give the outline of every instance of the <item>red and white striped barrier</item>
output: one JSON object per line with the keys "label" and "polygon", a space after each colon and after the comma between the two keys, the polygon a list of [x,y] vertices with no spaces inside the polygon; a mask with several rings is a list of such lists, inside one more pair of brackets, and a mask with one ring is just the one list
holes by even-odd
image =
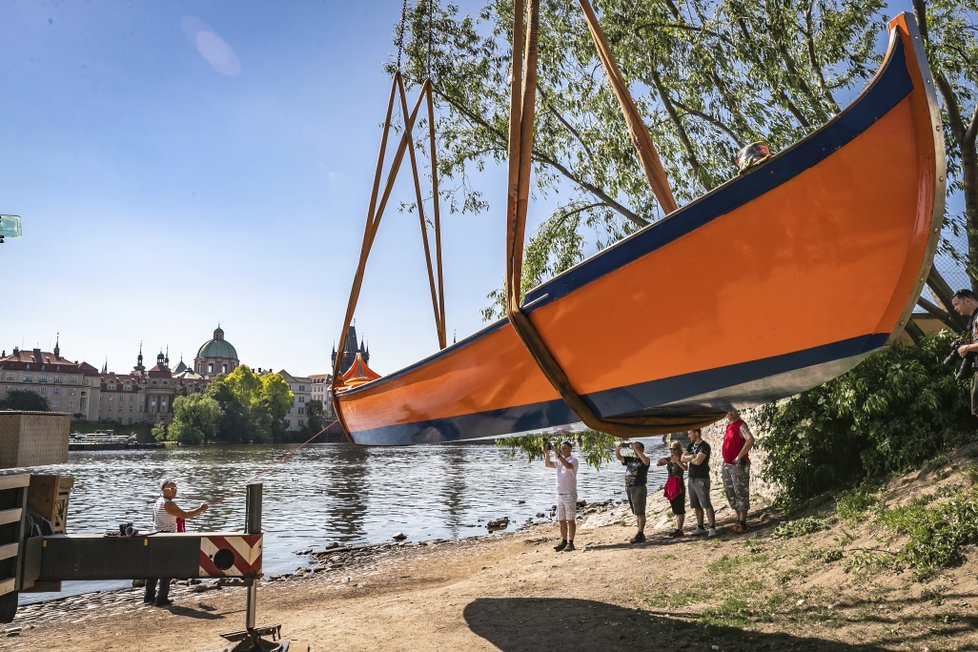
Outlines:
{"label": "red and white striped barrier", "polygon": [[261,574],[262,562],[262,535],[223,536],[207,535],[201,536],[201,543],[199,559],[200,577],[256,577]]}

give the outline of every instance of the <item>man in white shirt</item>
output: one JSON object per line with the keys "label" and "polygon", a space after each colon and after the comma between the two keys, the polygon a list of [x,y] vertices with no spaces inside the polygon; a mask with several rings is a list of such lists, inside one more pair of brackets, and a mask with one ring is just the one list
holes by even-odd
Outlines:
{"label": "man in white shirt", "polygon": [[[161,495],[154,504],[153,511],[154,531],[168,533],[175,533],[179,531],[178,521],[193,518],[208,509],[208,504],[203,502],[197,507],[188,511],[183,510],[174,502],[177,492],[177,485],[174,480],[167,478],[160,482]],[[150,578],[145,581],[144,603],[162,607],[172,604],[168,597],[171,578]]]}
{"label": "man in white shirt", "polygon": [[560,530],[561,542],[553,549],[557,552],[566,552],[575,550],[574,541],[576,530],[576,514],[577,492],[576,478],[579,465],[578,460],[572,456],[572,444],[568,441],[564,441],[561,445],[555,461],[551,459],[551,449],[546,445],[544,449],[545,465],[549,468],[556,468],[556,478],[557,496],[556,515]]}

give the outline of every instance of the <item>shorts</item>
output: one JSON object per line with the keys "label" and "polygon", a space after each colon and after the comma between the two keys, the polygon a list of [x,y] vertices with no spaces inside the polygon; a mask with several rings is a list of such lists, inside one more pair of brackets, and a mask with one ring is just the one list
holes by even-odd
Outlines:
{"label": "shorts", "polygon": [[685,491],[670,501],[669,500],[673,515],[685,515],[685,501],[686,495]]}
{"label": "shorts", "polygon": [[577,498],[576,494],[558,494],[557,501],[556,517],[558,521],[576,521],[576,508]]}
{"label": "shorts", "polygon": [[722,475],[726,497],[731,507],[736,511],[742,511],[746,512],[749,508],[749,487],[750,465],[730,464],[724,463],[722,469]]}
{"label": "shorts", "polygon": [[635,486],[626,486],[626,491],[632,514],[638,516],[646,516],[647,489],[647,485],[637,485]]}
{"label": "shorts", "polygon": [[690,477],[688,481],[689,504],[692,509],[713,509],[710,494],[711,481],[709,477],[703,478],[694,478]]}
{"label": "shorts", "polygon": [[973,378],[972,386],[971,391],[971,405],[973,415],[978,415],[978,373],[976,373]]}

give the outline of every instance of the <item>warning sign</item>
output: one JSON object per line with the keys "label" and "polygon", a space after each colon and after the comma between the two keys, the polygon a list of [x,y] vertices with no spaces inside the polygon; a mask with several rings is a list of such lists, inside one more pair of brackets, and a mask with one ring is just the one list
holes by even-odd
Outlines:
{"label": "warning sign", "polygon": [[200,577],[256,577],[261,574],[262,562],[262,535],[223,536],[207,535],[201,537],[200,560]]}

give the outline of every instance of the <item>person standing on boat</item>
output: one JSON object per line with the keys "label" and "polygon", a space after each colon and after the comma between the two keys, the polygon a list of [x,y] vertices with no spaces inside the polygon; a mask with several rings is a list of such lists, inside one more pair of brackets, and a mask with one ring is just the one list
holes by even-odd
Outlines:
{"label": "person standing on boat", "polygon": [[[164,479],[160,485],[162,495],[157,499],[153,509],[154,532],[171,533],[177,532],[177,519],[188,519],[193,518],[208,509],[207,503],[202,503],[196,508],[186,511],[180,508],[174,501],[177,491],[177,486],[175,481],[171,479]],[[157,606],[165,606],[173,603],[168,597],[171,578],[151,578],[146,580],[146,584],[143,602]],[[157,592],[157,583],[160,589]]]}
{"label": "person standing on boat", "polygon": [[[970,343],[961,344],[957,350],[960,357],[964,358],[969,354],[978,353],[978,295],[970,289],[963,289],[956,292],[952,297],[952,307],[962,316],[969,317],[968,332]],[[972,380],[971,397],[972,413],[978,418],[978,366]]]}
{"label": "person standing on boat", "polygon": [[670,452],[669,456],[661,458],[657,461],[657,466],[667,466],[667,479],[664,491],[665,496],[669,502],[676,522],[676,529],[669,533],[669,537],[680,537],[684,536],[685,503],[686,495],[683,479],[687,465],[682,459],[683,451],[682,444],[678,441],[672,441],[669,448]]}
{"label": "person standing on boat", "polygon": [[[711,455],[711,447],[702,437],[701,429],[697,428],[689,431],[690,443],[681,459],[688,464],[688,490],[690,507],[694,510],[698,526],[692,531],[693,535],[706,535],[711,538],[717,535],[715,527],[715,511],[713,507],[710,494],[711,484],[709,468],[709,462]],[[709,530],[704,529],[704,511],[708,520]]]}
{"label": "person standing on boat", "polygon": [[569,441],[565,441],[561,444],[555,460],[551,460],[551,451],[548,445],[544,447],[545,460],[546,467],[556,469],[556,480],[557,496],[556,515],[558,522],[562,541],[553,549],[557,552],[575,550],[574,541],[576,530],[576,516],[577,488],[576,477],[580,462],[572,456],[572,446]]}
{"label": "person standing on boat", "polygon": [[732,533],[746,532],[748,526],[750,462],[748,454],[754,444],[754,439],[747,425],[741,417],[738,410],[732,409],[726,414],[728,422],[722,446],[722,455],[723,459],[722,476],[726,496],[729,504],[736,514],[737,521],[731,529]]}
{"label": "person standing on boat", "polygon": [[644,453],[644,445],[640,442],[631,442],[630,447],[634,455],[624,456],[620,453],[625,442],[618,442],[614,453],[617,460],[626,467],[625,478],[626,492],[631,510],[637,520],[637,534],[628,542],[633,543],[640,543],[645,541],[644,531],[646,523],[647,476],[650,465],[650,460]]}

